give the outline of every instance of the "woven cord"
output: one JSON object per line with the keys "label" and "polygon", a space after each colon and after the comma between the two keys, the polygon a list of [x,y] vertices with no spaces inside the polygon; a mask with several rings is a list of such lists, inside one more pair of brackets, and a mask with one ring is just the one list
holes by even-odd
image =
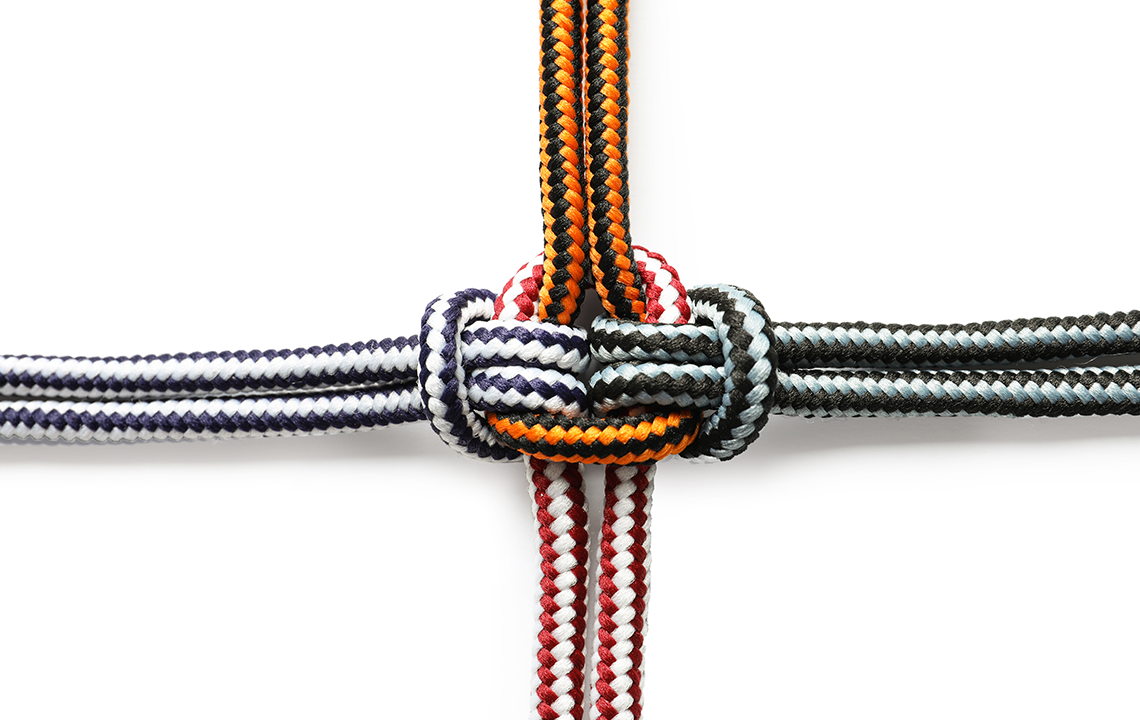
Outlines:
{"label": "woven cord", "polygon": [[627,0],[591,0],[588,5],[586,23],[586,107],[588,115],[586,142],[590,255],[597,292],[607,313],[619,319],[645,320],[646,314],[645,302],[629,231],[627,140],[628,73]]}
{"label": "woven cord", "polygon": [[[593,0],[588,4],[586,24],[586,85],[589,126],[586,139],[589,210],[590,254],[596,286],[604,308],[611,318],[635,321],[658,320],[647,316],[645,297],[630,237],[627,142],[628,73],[628,0]],[[594,648],[592,656],[591,718],[634,720],[641,717],[642,644],[649,579],[648,549],[651,497],[656,464],[606,465],[605,476],[606,491],[599,549]]]}
{"label": "woven cord", "polygon": [[531,496],[540,560],[539,588],[532,716],[546,720],[583,717],[585,666],[585,636],[587,617],[587,583],[589,544],[586,503],[580,465],[527,458],[526,475]]}
{"label": "woven cord", "polygon": [[578,314],[585,269],[586,225],[586,203],[582,188],[581,82],[582,78],[582,5],[578,0],[541,0],[542,49],[541,54],[540,176],[545,234],[545,264],[544,281],[539,293],[538,320],[550,319],[562,324],[572,323]]}
{"label": "woven cord", "polygon": [[[545,238],[542,284],[538,293],[536,320],[568,325],[578,316],[585,274],[586,204],[582,186],[582,6],[578,0],[541,0],[541,41],[540,179]],[[580,465],[527,457],[526,472],[539,545],[540,573],[536,663],[532,715],[545,720],[583,718],[587,576],[589,547],[587,508]],[[584,403],[561,412],[573,415],[585,414]],[[496,318],[503,309],[501,303],[496,304]]]}
{"label": "woven cord", "polygon": [[651,464],[619,466],[611,465],[606,467],[604,516],[598,548],[598,571],[595,631],[592,660],[592,718],[627,720],[641,717],[642,678],[644,659],[643,649],[650,584],[650,528],[653,483],[656,466]]}

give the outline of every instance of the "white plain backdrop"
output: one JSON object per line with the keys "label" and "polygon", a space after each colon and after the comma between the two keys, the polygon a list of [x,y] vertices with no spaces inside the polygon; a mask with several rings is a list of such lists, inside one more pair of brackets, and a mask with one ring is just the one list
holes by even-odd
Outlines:
{"label": "white plain backdrop", "polygon": [[[416,333],[421,310],[434,295],[465,287],[498,287],[542,245],[537,172],[537,2],[386,2],[0,2],[0,352],[86,355],[292,347]],[[666,255],[687,283],[732,282],[752,289],[778,320],[871,320],[937,323],[1129,309],[1140,303],[1140,93],[1140,6],[1132,2],[694,2],[635,0],[632,12],[632,216],[634,240]],[[122,446],[0,445],[0,718],[524,718],[530,681],[535,568],[529,507],[521,467],[480,464],[452,454],[423,424],[345,436]],[[1140,672],[1140,419],[949,419],[814,421],[775,418],[746,456],[714,468],[666,462],[658,474],[645,708],[647,718],[1133,718],[1140,712],[1135,680]]]}

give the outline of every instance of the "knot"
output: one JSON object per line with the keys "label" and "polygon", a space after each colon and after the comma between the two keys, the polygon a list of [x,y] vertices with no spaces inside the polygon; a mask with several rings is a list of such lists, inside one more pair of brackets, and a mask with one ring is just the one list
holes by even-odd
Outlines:
{"label": "knot", "polygon": [[578,328],[521,320],[493,320],[495,292],[472,289],[438,297],[426,308],[420,332],[419,389],[425,413],[434,431],[454,450],[492,461],[511,461],[519,458],[519,452],[499,441],[482,412],[489,411],[505,413],[536,412],[581,416],[587,408],[586,388],[577,376],[586,369],[590,359],[587,332]]}
{"label": "knot", "polygon": [[704,416],[697,439],[681,453],[683,457],[700,460],[728,460],[744,451],[766,423],[775,395],[777,360],[772,325],[760,302],[749,292],[730,285],[697,286],[688,294],[693,310],[693,324],[682,325],[626,322],[612,319],[595,319],[590,334],[592,355],[607,365],[591,377],[589,397],[596,413],[648,405],[668,405],[701,410]]}
{"label": "knot", "polygon": [[[692,442],[700,429],[701,415],[691,408],[676,408],[663,413],[640,410],[614,413],[607,417],[572,416],[568,413],[488,412],[487,419],[498,441],[521,452],[544,460],[583,463],[626,464],[649,462],[677,454]],[[690,313],[687,296],[675,270],[659,255],[634,246],[634,254],[645,297],[647,316],[656,322],[686,322]],[[540,255],[524,265],[507,284],[496,303],[497,316],[537,320],[546,257]],[[589,409],[584,394],[581,401],[584,409]]]}

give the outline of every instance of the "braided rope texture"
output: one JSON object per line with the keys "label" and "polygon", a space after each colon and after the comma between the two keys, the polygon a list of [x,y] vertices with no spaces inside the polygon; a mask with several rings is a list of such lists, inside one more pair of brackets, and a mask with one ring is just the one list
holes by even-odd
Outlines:
{"label": "braided rope texture", "polygon": [[585,270],[586,226],[586,203],[582,186],[582,104],[580,83],[582,78],[582,4],[576,0],[541,0],[541,38],[540,179],[545,240],[544,258],[546,266],[540,291],[537,320],[552,320],[564,325],[571,324],[578,314]]}
{"label": "braided rope texture", "polygon": [[[421,344],[417,336],[288,351],[198,353],[110,358],[0,356],[2,438],[27,440],[116,441],[342,432],[424,419],[423,400],[414,401]],[[1140,332],[1135,312],[944,327],[940,330],[888,331],[844,332],[788,340],[790,324],[774,325],[777,351],[795,352],[799,362],[821,362],[818,352],[836,363],[836,351],[812,349],[821,344],[856,348],[846,358],[854,367],[793,367],[781,356],[773,413],[802,416],[1009,415],[1047,416],[1136,414],[1140,373],[1134,366],[1066,367],[1044,370],[1004,368],[954,369],[954,364],[991,362],[1011,355],[1019,360],[1124,353],[1135,349]],[[723,387],[723,347],[715,325],[631,323],[613,319],[596,320],[588,344],[581,330],[546,323],[516,324],[509,320],[483,321],[476,312],[461,326],[453,316],[449,336],[458,338],[456,367],[465,380],[461,399],[457,374],[445,395],[453,405],[441,411],[452,437],[489,426],[479,410],[576,413],[586,403],[578,376],[591,355],[611,366],[628,364],[642,388],[618,395],[610,366],[593,383],[594,402],[604,409],[648,402],[709,410]],[[647,288],[661,297],[663,317],[679,317],[690,309],[675,289],[676,277],[658,263],[655,271],[665,284]],[[928,368],[859,367],[860,363],[918,362],[896,351],[905,342],[922,346]],[[632,419],[618,421],[615,431],[636,434]],[[981,348],[967,360],[961,348]],[[464,418],[456,431],[452,417]]]}
{"label": "braided rope texture", "polygon": [[854,416],[878,416],[882,417],[971,415],[1048,417],[1104,415],[1140,415],[1140,366],[1098,367],[1030,371],[1012,370],[969,371],[965,370],[852,370],[827,369],[780,372],[773,413],[805,417]]}
{"label": "braided rope texture", "polygon": [[[685,288],[679,279],[677,271],[659,254],[638,246],[633,246],[635,260],[639,275],[644,283],[647,317],[655,322],[674,323],[691,315]],[[495,303],[495,317],[523,321],[538,319],[540,290],[543,285],[546,268],[545,255],[539,255],[521,266],[515,274],[504,286]]]}
{"label": "braided rope texture", "polygon": [[471,409],[476,411],[517,412],[521,410],[578,416],[586,413],[586,387],[577,377],[589,364],[587,332],[579,328],[553,325],[547,322],[496,320],[472,323],[462,331],[461,363],[469,370],[467,399]]}
{"label": "braided rope texture", "polygon": [[526,464],[526,475],[531,496],[540,558],[536,668],[534,679],[532,716],[545,720],[575,719],[583,718],[587,579],[589,547],[587,510],[582,476],[578,465],[531,459]]}
{"label": "braided rope texture", "polygon": [[777,324],[774,331],[781,360],[786,366],[849,366],[860,365],[884,367],[927,366],[951,366],[1012,363],[1092,357],[1108,354],[1140,353],[1140,310],[1127,312],[1099,313],[1092,315],[1023,319],[953,325],[911,325],[872,323],[809,323]]}
{"label": "braided rope texture", "polygon": [[101,358],[22,355],[0,356],[0,397],[63,397],[101,399],[144,397],[148,398],[306,391],[336,386],[380,386],[400,384],[415,380],[418,362],[418,337],[399,337],[391,339],[288,350],[189,353]]}
{"label": "braided rope texture", "polygon": [[93,442],[116,442],[339,433],[424,420],[419,391],[413,386],[347,394],[337,393],[284,397],[188,399],[123,402],[99,401],[22,400],[0,402],[0,439]]}
{"label": "braided rope texture", "polygon": [[641,697],[644,635],[649,589],[651,500],[655,465],[607,466],[606,472],[605,509],[598,551],[599,561],[592,682],[592,718],[611,720],[635,720],[641,717]]}
{"label": "braided rope texture", "polygon": [[504,446],[495,439],[483,419],[470,405],[461,352],[462,328],[475,320],[490,320],[494,312],[494,294],[486,290],[467,290],[439,297],[428,306],[422,319],[420,342],[419,382],[423,406],[433,429],[445,443],[457,451],[493,461],[506,461],[518,459],[518,452]]}
{"label": "braided rope texture", "polygon": [[588,3],[586,20],[586,108],[588,119],[586,143],[590,255],[597,292],[607,313],[620,319],[645,320],[647,312],[636,260],[630,238],[627,142],[628,72],[628,49],[627,28],[628,0],[595,0]]}
{"label": "braided rope texture", "polygon": [[[592,419],[565,412],[556,415],[501,411],[489,406],[486,420],[498,442],[528,455],[551,461],[586,463],[642,463],[665,458],[678,452],[692,443],[700,429],[701,420],[695,412],[682,408],[663,415],[643,412],[632,415]],[[687,322],[691,311],[685,290],[674,269],[659,255],[634,247],[636,261],[647,284],[645,294],[649,299],[647,306],[651,320],[663,322]],[[500,317],[513,317],[523,321],[536,316],[541,279],[546,269],[540,257],[522,266],[505,286],[495,303],[495,314]],[[571,406],[567,397],[567,406],[576,411],[580,406]],[[584,396],[580,408],[587,409]]]}
{"label": "braided rope texture", "polygon": [[525,454],[553,461],[584,463],[619,464],[643,463],[668,457],[693,443],[700,429],[700,420],[690,412],[676,411],[665,414],[643,413],[627,417],[587,418],[573,418],[525,413],[496,414],[488,413],[487,420],[498,439]]}
{"label": "braided rope texture", "polygon": [[[582,720],[584,708],[586,602],[589,546],[587,506],[580,466],[528,456],[525,465],[538,541],[539,561],[539,588],[534,679],[531,718],[541,720]],[[532,362],[546,363],[545,367],[573,373],[557,383],[577,391],[560,406],[544,403],[545,415],[583,415],[586,409],[585,388],[575,377],[586,369],[589,361],[588,342],[580,329],[565,326],[574,313],[551,316],[541,310],[548,298],[541,296],[539,281],[563,286],[569,281],[550,263],[548,242],[545,261],[525,264],[495,301],[493,327],[487,328],[498,335],[526,333],[542,346],[544,338],[557,336],[564,349],[551,355],[545,348],[530,352]],[[486,404],[484,410],[499,410]],[[500,374],[510,368],[499,367]],[[500,359],[504,352],[494,353]]]}
{"label": "braided rope texture", "polygon": [[764,426],[775,398],[777,357],[771,334],[771,323],[759,301],[750,292],[728,285],[695,287],[690,294],[697,325],[674,325],[596,321],[591,330],[591,346],[595,357],[603,357],[610,363],[590,380],[590,397],[595,408],[631,407],[648,403],[707,409],[699,438],[681,453],[684,457],[703,460],[728,460],[744,451]]}

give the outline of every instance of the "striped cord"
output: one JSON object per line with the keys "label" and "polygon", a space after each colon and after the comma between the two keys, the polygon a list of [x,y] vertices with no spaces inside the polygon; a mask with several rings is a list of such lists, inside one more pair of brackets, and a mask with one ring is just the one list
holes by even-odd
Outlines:
{"label": "striped cord", "polygon": [[425,419],[418,391],[413,385],[351,393],[331,393],[282,397],[195,398],[146,401],[20,400],[0,401],[0,439],[93,442],[118,442],[341,433],[363,430]]}
{"label": "striped cord", "polygon": [[575,464],[551,462],[530,458],[525,465],[538,543],[539,565],[539,589],[536,628],[535,664],[531,716],[547,720],[562,718],[582,719],[583,714],[585,667],[585,634],[587,619],[587,583],[589,544],[587,509],[583,481],[579,466]]}
{"label": "striped cord", "polygon": [[581,124],[582,112],[582,6],[580,0],[541,0],[541,33],[542,41],[540,65],[540,176],[545,242],[544,259],[550,266],[542,277],[536,319],[571,324],[578,315],[585,276],[586,220],[586,201],[582,184],[583,136]]}
{"label": "striped cord", "polygon": [[[1137,338],[1130,321],[1136,313],[1011,321],[907,330],[900,326],[865,323],[866,333],[845,330],[790,337],[786,325],[772,324],[753,295],[732,286],[696,287],[691,294],[697,325],[634,323],[599,318],[590,329],[593,357],[608,363],[590,379],[590,405],[598,411],[654,405],[698,408],[705,418],[700,437],[683,454],[694,460],[728,460],[743,451],[754,439],[770,413],[806,417],[853,416],[878,417],[981,415],[1039,417],[1140,414],[1140,367],[1129,364],[1114,365],[1111,358],[1133,351]],[[1096,366],[1040,367],[1041,358],[1083,354],[1105,352]],[[798,362],[823,361],[827,365],[804,366],[786,362],[782,352],[791,348]],[[924,367],[900,366],[922,360]],[[998,364],[1002,357],[1018,360]]]}
{"label": "striped cord", "polygon": [[[288,351],[215,352],[111,358],[0,356],[5,385],[0,393],[0,439],[94,442],[345,432],[426,419],[418,384],[420,339],[399,338]],[[884,333],[893,339],[884,354],[872,355],[866,333],[818,333],[814,339],[778,340],[793,324],[772,324],[775,353],[778,357],[771,413],[806,417],[944,415],[1052,416],[1137,414],[1140,373],[1134,364],[1113,365],[1106,356],[1134,352],[1140,332],[1134,312],[1055,319],[978,323],[918,332],[926,342],[923,367],[899,367],[899,331],[872,333],[883,347]],[[631,323],[608,318],[594,323],[588,343],[582,330],[546,323],[472,319],[456,326],[455,369],[462,369],[466,410],[444,407],[439,416],[485,424],[483,412],[579,412],[584,403],[605,411],[643,405],[695,407],[708,417],[727,395],[723,347],[715,324]],[[839,364],[835,350],[821,350],[829,364],[803,365],[805,352],[788,364],[781,352],[821,345],[858,349],[860,356]],[[1102,358],[1090,366],[1068,363],[1056,368],[1024,367],[1030,358],[1083,357],[1091,352]],[[986,338],[985,351],[966,364],[959,348],[978,336]],[[592,357],[606,364],[586,387],[576,378]],[[675,294],[676,275],[657,271],[666,284],[649,286],[649,293]],[[677,300],[658,307],[675,320],[689,303]],[[831,326],[846,329],[905,327],[866,323]],[[1018,363],[995,364],[1014,350]],[[839,339],[859,336],[864,346]]]}
{"label": "striped cord", "polygon": [[1117,367],[1075,367],[1044,370],[866,370],[818,369],[807,371],[779,371],[773,413],[805,417],[866,416],[888,417],[982,415],[1016,417],[1061,417],[1101,415],[1140,415],[1140,366],[1126,365]]}
{"label": "striped cord", "polygon": [[399,337],[391,339],[288,350],[190,353],[103,358],[20,355],[0,356],[0,397],[139,398],[244,395],[281,391],[292,392],[340,386],[379,386],[403,384],[414,380],[418,366],[417,338]]}
{"label": "striped cord", "polygon": [[587,118],[585,175],[587,186],[590,255],[597,292],[608,315],[624,319],[645,320],[647,311],[643,289],[630,236],[627,142],[628,71],[627,0],[589,0],[586,12],[586,56],[585,93]]}
{"label": "striped cord", "polygon": [[1095,357],[1108,354],[1140,353],[1140,311],[1064,317],[1035,318],[955,325],[908,325],[873,323],[800,323],[776,325],[774,331],[779,357],[785,366],[875,366],[879,367],[954,366],[1015,363]]}
{"label": "striped cord", "polygon": [[595,617],[595,639],[592,657],[592,717],[625,720],[641,717],[642,680],[644,668],[644,638],[650,587],[650,529],[653,485],[655,473],[655,465],[607,466],[605,481],[605,507],[598,549],[597,609]]}

